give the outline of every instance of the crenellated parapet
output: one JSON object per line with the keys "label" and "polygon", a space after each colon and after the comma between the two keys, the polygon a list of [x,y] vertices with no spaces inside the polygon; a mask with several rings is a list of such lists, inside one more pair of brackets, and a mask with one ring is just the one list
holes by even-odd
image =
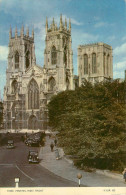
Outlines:
{"label": "crenellated parapet", "polygon": [[46,23],[45,28],[46,26],[45,30],[46,28],[46,34],[50,32],[54,32],[58,31],[56,32],[63,31],[67,33],[71,34],[71,22],[69,18],[69,24],[67,27],[67,21],[66,17],[64,22],[63,23],[62,14],[60,17],[60,21],[59,26],[57,26],[57,22],[56,24],[54,17],[51,24],[50,23],[50,27],[48,24],[48,20],[46,17]]}

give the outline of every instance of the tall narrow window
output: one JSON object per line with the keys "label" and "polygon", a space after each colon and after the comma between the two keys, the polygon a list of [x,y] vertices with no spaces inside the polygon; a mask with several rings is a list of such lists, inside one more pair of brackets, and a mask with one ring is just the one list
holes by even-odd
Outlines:
{"label": "tall narrow window", "polygon": [[32,79],[29,84],[28,87],[28,109],[38,109],[39,107],[39,88],[37,82],[33,79]]}
{"label": "tall narrow window", "polygon": [[84,74],[88,74],[88,57],[86,53],[84,56]]}
{"label": "tall narrow window", "polygon": [[57,62],[57,52],[55,46],[53,46],[52,49],[51,53],[51,57],[52,65],[56,64]]}
{"label": "tall narrow window", "polygon": [[18,88],[18,84],[16,80],[15,80],[12,82],[11,89],[12,94],[15,94],[17,92]]}
{"label": "tall narrow window", "polygon": [[19,54],[20,53],[16,52],[15,57],[15,69],[18,69],[19,67]]}
{"label": "tall narrow window", "polygon": [[107,56],[107,76],[109,76],[109,61],[110,57],[109,59],[109,53]]}
{"label": "tall narrow window", "polygon": [[67,49],[65,45],[64,52],[64,62],[66,68],[67,65]]}
{"label": "tall narrow window", "polygon": [[96,53],[93,53],[92,56],[92,73],[97,73],[96,60]]}
{"label": "tall narrow window", "polygon": [[49,91],[54,91],[54,90],[56,83],[56,82],[54,78],[52,76],[49,80],[48,84],[49,88],[48,87]]}
{"label": "tall narrow window", "polygon": [[30,62],[30,56],[29,51],[27,51],[25,60],[26,66],[26,68],[29,68]]}
{"label": "tall narrow window", "polygon": [[106,53],[104,53],[103,60],[103,66],[104,76],[106,73],[105,69],[106,65]]}

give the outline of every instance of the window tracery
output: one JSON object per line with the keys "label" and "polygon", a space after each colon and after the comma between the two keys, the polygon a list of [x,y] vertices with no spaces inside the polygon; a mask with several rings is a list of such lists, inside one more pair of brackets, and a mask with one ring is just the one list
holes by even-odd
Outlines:
{"label": "window tracery", "polygon": [[29,84],[28,89],[28,109],[39,109],[39,89],[38,85],[34,79],[32,79]]}
{"label": "window tracery", "polygon": [[88,74],[88,58],[87,54],[84,54],[84,74]]}
{"label": "window tracery", "polygon": [[92,73],[97,73],[96,60],[96,53],[93,53],[92,56]]}
{"label": "window tracery", "polygon": [[54,45],[52,48],[51,55],[52,65],[55,65],[57,62],[57,54],[56,47]]}
{"label": "window tracery", "polygon": [[15,69],[18,69],[19,67],[19,55],[18,51],[16,51],[15,56]]}
{"label": "window tracery", "polygon": [[54,91],[56,84],[56,82],[54,78],[52,76],[49,80],[48,84],[49,88],[48,87],[49,91]]}

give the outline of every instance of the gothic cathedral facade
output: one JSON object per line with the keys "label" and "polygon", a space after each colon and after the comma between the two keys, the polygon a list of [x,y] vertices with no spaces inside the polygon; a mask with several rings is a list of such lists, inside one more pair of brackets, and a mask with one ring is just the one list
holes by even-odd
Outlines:
{"label": "gothic cathedral facade", "polygon": [[34,39],[34,30],[32,30],[32,36],[29,36],[29,28],[25,35],[23,25],[19,36],[16,28],[15,32],[15,36],[12,36],[12,31],[10,28],[9,39],[9,43],[8,66],[6,72],[6,85],[4,89],[4,117],[5,125],[4,123],[6,129],[32,129],[36,130],[39,129],[44,130],[48,128],[48,114],[47,105],[52,95],[56,94],[61,91],[69,89],[70,90],[74,89],[73,82],[73,54],[71,46],[71,23],[69,19],[69,25],[67,25],[67,21],[65,18],[65,24],[62,20],[62,15],[60,18],[60,24],[58,28],[53,18],[52,24],[48,28],[48,22],[46,18],[46,35],[45,42],[44,61],[44,65],[45,66],[41,67],[36,64],[35,50]]}
{"label": "gothic cathedral facade", "polygon": [[30,129],[38,130],[36,129],[44,130],[48,129],[48,112],[47,105],[53,95],[65,90],[74,90],[76,85],[80,86],[84,79],[91,81],[93,83],[97,81],[102,81],[108,78],[112,78],[112,47],[106,44],[100,43],[88,45],[82,45],[78,47],[78,76],[73,76],[73,53],[72,49],[71,28],[71,23],[70,19],[68,25],[66,18],[64,23],[62,20],[62,16],[61,14],[59,27],[55,24],[54,18],[50,26],[48,26],[48,22],[46,18],[46,24],[45,28],[46,32],[45,42],[44,59],[44,63],[43,67],[36,64],[35,48],[34,39],[34,30],[32,30],[32,36],[29,35],[29,30],[28,28],[25,35],[23,25],[21,29],[19,34],[16,27],[15,32],[15,36],[12,36],[12,31],[10,27],[9,36],[9,42],[8,65],[6,72],[6,85],[4,89],[4,123],[5,129]]}

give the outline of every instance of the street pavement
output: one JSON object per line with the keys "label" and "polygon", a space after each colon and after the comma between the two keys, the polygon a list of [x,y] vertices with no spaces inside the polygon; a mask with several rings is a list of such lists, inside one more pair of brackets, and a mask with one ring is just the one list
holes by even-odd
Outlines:
{"label": "street pavement", "polygon": [[0,147],[0,187],[15,187],[15,178],[19,177],[20,178],[19,187],[77,187],[77,183],[67,180],[56,175],[38,164],[29,164],[28,161],[28,154],[29,150],[38,150],[38,152],[40,148],[36,147],[29,147],[24,144],[26,143],[21,142],[21,135],[15,135],[13,136],[11,133],[11,137],[14,137],[15,146],[15,148],[13,149],[8,149],[6,148],[6,144]]}
{"label": "street pavement", "polygon": [[123,176],[119,174],[112,173],[108,171],[97,170],[96,172],[86,172],[82,170],[77,169],[73,164],[73,162],[69,159],[67,159],[63,153],[63,152],[59,147],[59,152],[61,157],[58,161],[56,158],[56,154],[55,150],[58,148],[55,145],[53,153],[52,151],[51,153],[50,145],[52,141],[55,141],[47,136],[46,135],[46,139],[45,146],[40,148],[39,156],[42,160],[41,159],[40,165],[44,167],[53,173],[61,177],[78,183],[77,174],[80,173],[82,174],[81,183],[81,185],[89,187],[126,187],[126,183],[124,183],[123,178]]}

